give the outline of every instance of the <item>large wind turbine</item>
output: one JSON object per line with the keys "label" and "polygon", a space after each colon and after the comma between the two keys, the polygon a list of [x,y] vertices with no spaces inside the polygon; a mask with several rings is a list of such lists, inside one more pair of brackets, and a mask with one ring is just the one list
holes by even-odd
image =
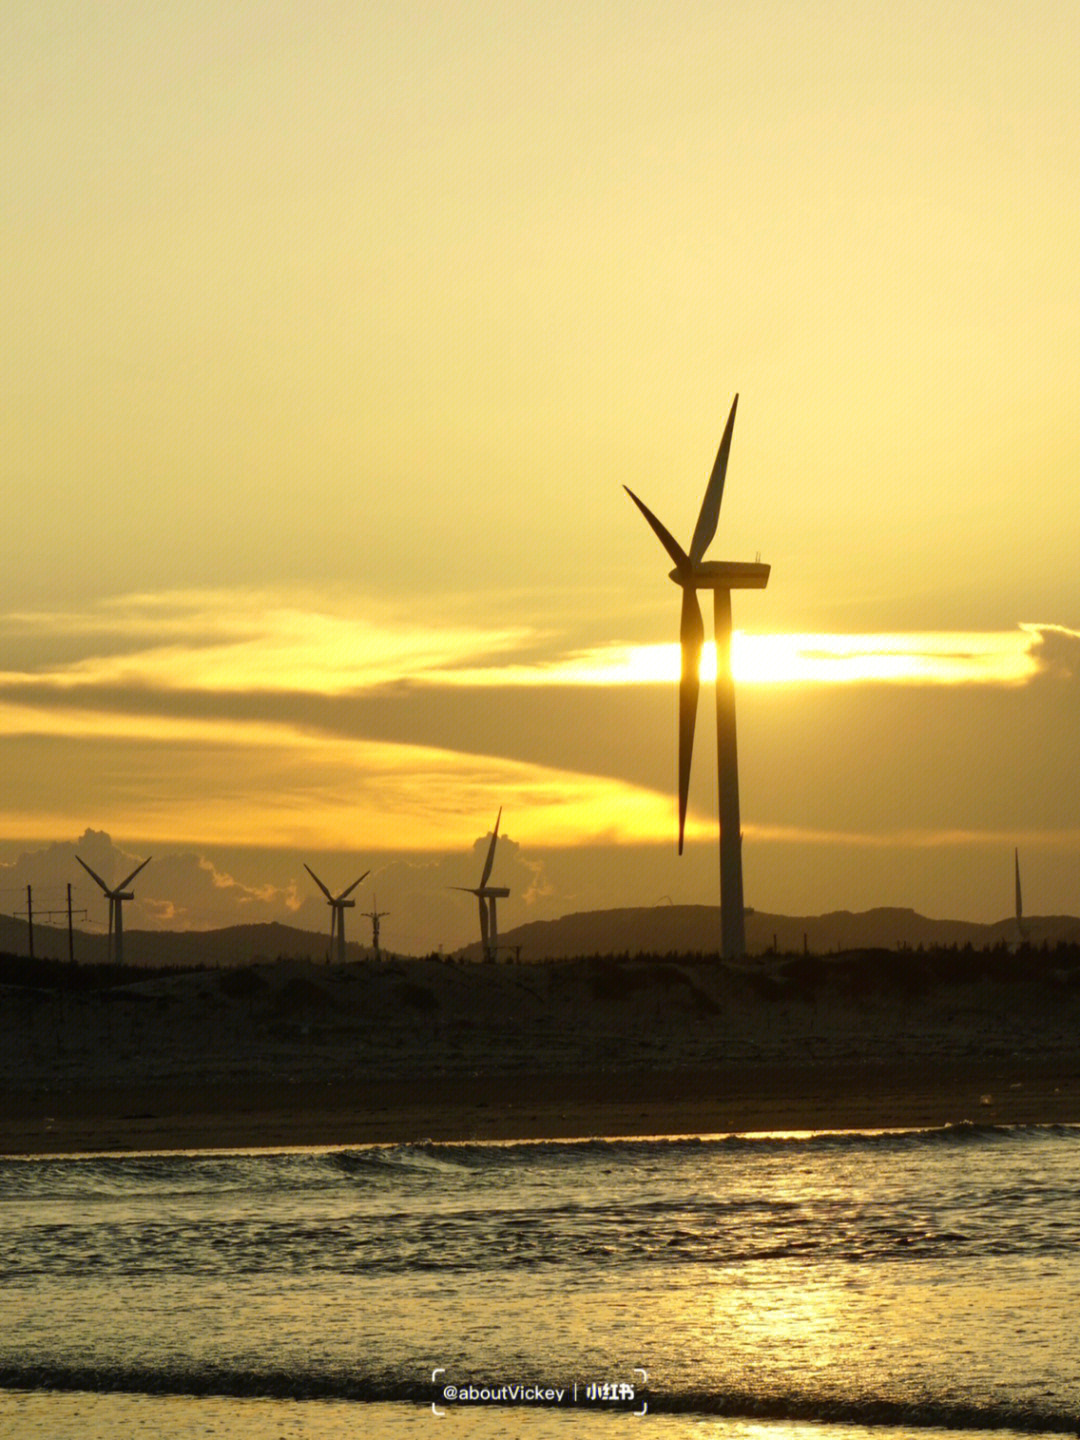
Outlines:
{"label": "large wind turbine", "polygon": [[670,578],[683,589],[680,634],[682,656],[679,701],[679,854],[683,846],[692,750],[699,691],[700,658],[704,642],[704,624],[696,591],[712,589],[714,600],[714,628],[717,665],[716,694],[718,761],[722,955],[729,959],[745,955],[745,939],[734,688],[731,670],[731,590],[738,588],[766,588],[771,567],[759,562],[705,562],[703,557],[716,532],[738,400],[735,396],[688,551],[684,552],[665,527],[632,491],[625,487],[674,562]]}
{"label": "large wind turbine", "polygon": [[332,895],[326,886],[305,862],[304,867],[323,893],[331,907],[331,921],[330,940],[333,947],[336,933],[336,959],[340,964],[345,962],[345,936],[344,913],[345,909],[355,907],[355,900],[347,898],[352,892],[371,871],[365,872],[355,881],[337,896]]}
{"label": "large wind turbine", "polygon": [[452,888],[476,895],[478,899],[482,946],[485,959],[492,959],[496,957],[498,936],[497,928],[496,899],[509,897],[509,888],[488,886],[488,881],[492,870],[501,814],[500,807],[490,843],[479,886],[475,888],[456,886]]}
{"label": "large wind turbine", "polygon": [[109,900],[108,943],[109,960],[119,964],[123,964],[123,938],[122,903],[134,898],[133,893],[125,889],[152,857],[149,857],[138,865],[122,882],[112,888],[76,854],[77,861],[95,881]]}

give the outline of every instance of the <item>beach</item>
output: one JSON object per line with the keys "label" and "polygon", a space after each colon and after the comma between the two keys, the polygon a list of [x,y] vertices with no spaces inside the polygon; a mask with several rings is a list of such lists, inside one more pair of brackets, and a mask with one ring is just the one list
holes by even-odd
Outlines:
{"label": "beach", "polygon": [[[457,963],[435,958],[330,965],[290,960],[228,970],[148,975],[111,988],[6,986],[0,1011],[0,1189],[11,1322],[0,1355],[0,1410],[35,1440],[85,1427],[131,1438],[226,1433],[251,1440],[372,1433],[403,1440],[433,1423],[432,1404],[477,1435],[606,1436],[615,1418],[588,1388],[647,1380],[650,1431],[667,1440],[792,1434],[804,1422],[824,1439],[987,1430],[1011,1437],[1073,1430],[1080,1396],[1073,1338],[1079,1227],[1075,1180],[1080,1128],[1080,987],[1072,954],[946,951],[774,957],[738,969],[705,957],[595,957],[538,964]],[[574,1403],[463,1408],[440,1384],[567,1386]]]}
{"label": "beach", "polygon": [[633,1136],[931,1127],[967,1123],[1080,1124],[1080,993],[1067,964],[1013,973],[1000,955],[956,971],[956,957],[884,955],[768,963],[744,974],[707,961],[589,960],[544,965],[455,965],[432,960],[336,966],[290,961],[239,970],[156,976],[107,991],[35,991],[7,986],[0,1051],[0,1154],[12,1154]]}
{"label": "beach", "polygon": [[355,1083],[131,1086],[4,1093],[0,1123],[0,1153],[8,1155],[318,1146],[482,1140],[520,1140],[934,1127],[965,1122],[1003,1124],[1080,1124],[1080,1065],[966,1062],[914,1068],[867,1064],[805,1066],[736,1066],[718,1070],[494,1078],[482,1076]]}

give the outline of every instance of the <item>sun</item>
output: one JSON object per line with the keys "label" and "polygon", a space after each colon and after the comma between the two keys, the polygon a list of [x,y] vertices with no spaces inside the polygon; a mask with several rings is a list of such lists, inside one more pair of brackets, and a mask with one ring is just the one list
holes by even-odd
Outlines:
{"label": "sun", "polygon": [[[1038,671],[1030,634],[1020,629],[1011,632],[955,633],[855,634],[796,633],[750,634],[736,630],[732,637],[732,673],[739,685],[844,684],[855,683],[945,685],[989,683],[1022,684]],[[582,657],[577,678],[586,683],[627,684],[660,684],[678,681],[681,655],[677,643],[619,647]],[[715,646],[707,641],[702,653],[700,679],[707,684],[716,678]]]}

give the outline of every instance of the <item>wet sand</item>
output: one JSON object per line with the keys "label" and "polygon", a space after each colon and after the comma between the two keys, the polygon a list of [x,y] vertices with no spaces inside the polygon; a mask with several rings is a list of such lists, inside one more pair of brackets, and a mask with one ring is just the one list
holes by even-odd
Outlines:
{"label": "wet sand", "polygon": [[0,1094],[0,1152],[7,1155],[414,1142],[567,1138],[937,1126],[962,1122],[1008,1124],[1080,1124],[1080,1064],[998,1061],[893,1066],[867,1063],[779,1065],[742,1064],[704,1070],[506,1077],[460,1076],[408,1081],[197,1084],[81,1087],[25,1092],[7,1086]]}

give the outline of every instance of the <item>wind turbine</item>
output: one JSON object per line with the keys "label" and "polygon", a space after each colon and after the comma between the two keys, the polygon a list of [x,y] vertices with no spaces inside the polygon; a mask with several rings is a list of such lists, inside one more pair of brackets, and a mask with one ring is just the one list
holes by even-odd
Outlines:
{"label": "wind turbine", "polygon": [[326,886],[305,862],[304,866],[324,894],[332,911],[330,937],[332,946],[336,937],[336,959],[338,963],[345,963],[345,937],[344,914],[345,909],[355,907],[355,900],[347,898],[352,892],[371,871],[365,872],[355,881],[337,896],[332,895]]}
{"label": "wind turbine", "polygon": [[380,932],[380,919],[392,912],[378,912],[377,907],[377,897],[373,895],[373,910],[369,912],[362,912],[365,918],[369,918],[372,922],[373,944],[373,949],[376,960],[380,958],[379,938]]}
{"label": "wind turbine", "polygon": [[745,953],[745,938],[734,687],[731,671],[731,590],[739,588],[765,589],[771,567],[757,562],[706,562],[703,557],[716,532],[738,399],[735,395],[689,548],[685,553],[665,527],[634,493],[624,486],[675,564],[669,577],[683,589],[680,629],[681,669],[679,700],[679,854],[683,848],[693,741],[698,702],[700,659],[704,641],[704,624],[696,591],[712,589],[714,600],[714,626],[717,667],[716,681],[721,911],[721,950],[725,959],[741,958]]}
{"label": "wind turbine", "polygon": [[1021,885],[1018,855],[1018,849],[1014,849],[1015,878],[1015,914],[1017,937],[1017,944],[1021,946],[1026,942],[1025,929],[1023,923],[1023,915]]}
{"label": "wind turbine", "polygon": [[122,882],[110,889],[104,880],[76,854],[76,859],[80,864],[95,881],[109,900],[108,943],[108,953],[110,962],[123,964],[123,938],[122,903],[134,898],[133,893],[125,889],[148,863],[152,857],[148,857],[135,868]]}
{"label": "wind turbine", "polygon": [[475,895],[478,899],[482,944],[484,959],[494,959],[496,955],[498,936],[497,928],[496,899],[509,897],[509,888],[488,886],[488,881],[492,870],[501,814],[500,807],[490,843],[479,886],[475,888],[456,886],[452,888]]}

